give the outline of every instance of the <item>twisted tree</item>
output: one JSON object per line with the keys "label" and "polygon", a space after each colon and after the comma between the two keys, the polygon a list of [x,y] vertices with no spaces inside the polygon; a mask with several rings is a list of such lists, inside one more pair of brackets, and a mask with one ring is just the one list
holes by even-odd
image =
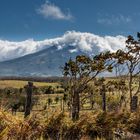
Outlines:
{"label": "twisted tree", "polygon": [[89,57],[84,55],[78,56],[77,56],[75,60],[70,59],[65,65],[63,68],[63,72],[64,76],[69,77],[69,88],[70,100],[71,110],[70,108],[72,120],[74,121],[79,119],[80,103],[80,93],[82,93],[87,87],[88,83],[95,79],[98,74],[102,72],[108,70],[106,71],[112,72],[114,62],[112,59],[112,53],[108,52],[104,52],[106,53],[101,53],[92,58]]}
{"label": "twisted tree", "polygon": [[[116,58],[117,62],[121,65],[125,65],[125,73],[127,73],[128,81],[129,92],[130,98],[130,110],[133,111],[133,99],[136,99],[135,101],[137,101],[136,96],[137,96],[140,91],[140,75],[139,77],[140,71],[140,34],[138,33],[138,38],[136,41],[132,36],[128,36],[127,40],[126,41],[126,46],[125,50],[119,50],[115,53],[114,58]],[[137,85],[133,85],[134,81],[137,81]]]}

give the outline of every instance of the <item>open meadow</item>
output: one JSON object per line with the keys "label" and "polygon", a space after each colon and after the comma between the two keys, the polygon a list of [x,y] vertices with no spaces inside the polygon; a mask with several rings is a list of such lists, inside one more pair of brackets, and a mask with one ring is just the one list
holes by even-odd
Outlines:
{"label": "open meadow", "polygon": [[[88,90],[81,94],[80,101],[80,118],[77,122],[71,120],[71,114],[70,112],[71,108],[69,100],[70,97],[67,88],[64,83],[58,82],[59,83],[36,82],[32,82],[37,89],[33,91],[32,96],[32,104],[30,116],[25,119],[24,117],[26,98],[26,92],[23,87],[28,84],[28,81],[12,80],[0,80],[0,95],[1,93],[0,101],[1,105],[0,116],[0,139],[4,140],[10,138],[10,140],[43,140],[52,139],[75,140],[79,139],[83,140],[87,140],[98,139],[96,140],[104,139],[108,140],[108,136],[114,140],[130,139],[134,139],[139,140],[140,136],[137,134],[132,134],[133,132],[137,133],[139,125],[139,111],[139,107],[136,112],[131,114],[129,111],[129,95],[127,92],[124,94],[127,89],[121,89],[114,85],[120,79],[112,78],[107,78],[103,80],[102,78],[98,78],[95,85],[92,81],[89,85]],[[106,85],[109,86],[106,92],[106,112],[104,112],[102,106],[103,99],[100,93],[99,85],[101,81],[105,81]],[[121,100],[123,93],[127,99]],[[15,110],[14,105],[19,104],[19,105]],[[110,86],[109,87],[110,82],[112,82]],[[128,85],[127,81],[126,83],[127,87]],[[133,86],[135,87],[135,83]]]}
{"label": "open meadow", "polygon": [[[23,88],[28,82],[29,81],[15,80],[0,80],[0,88],[5,88],[9,87],[18,88]],[[43,86],[55,86],[53,87],[60,85],[58,83],[54,83],[40,82],[34,82],[34,85],[38,87]]]}

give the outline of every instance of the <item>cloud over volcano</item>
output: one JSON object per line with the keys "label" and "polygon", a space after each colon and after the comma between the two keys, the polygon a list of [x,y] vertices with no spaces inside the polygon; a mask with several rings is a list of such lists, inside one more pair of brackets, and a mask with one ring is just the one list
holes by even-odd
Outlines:
{"label": "cloud over volcano", "polygon": [[[36,41],[33,39],[29,39],[24,41],[18,42],[14,42],[6,40],[0,40],[0,61],[10,60],[11,59],[20,57],[24,56],[28,54],[34,53],[39,51],[50,47],[55,46],[59,49],[62,49],[66,47],[69,47],[70,54],[79,50],[86,53],[90,55],[93,55],[98,53],[102,51],[108,50],[112,52],[117,50],[118,49],[122,49],[125,47],[125,43],[126,37],[120,35],[116,36],[101,36],[90,33],[83,32],[85,33],[73,31],[68,31],[62,36],[55,38],[51,39],[47,39],[40,41]],[[71,46],[75,47],[74,48],[74,49],[70,47]]]}

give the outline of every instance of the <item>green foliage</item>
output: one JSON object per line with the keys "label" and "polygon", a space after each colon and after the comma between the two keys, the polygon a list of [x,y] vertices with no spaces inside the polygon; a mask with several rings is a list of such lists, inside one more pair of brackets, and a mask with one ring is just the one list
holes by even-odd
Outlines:
{"label": "green foliage", "polygon": [[114,63],[109,63],[110,60],[112,60],[112,54],[109,52],[104,52],[106,53],[101,53],[98,55],[94,57],[93,58],[93,59],[84,55],[78,56],[77,56],[75,60],[70,59],[67,63],[65,63],[63,74],[66,76],[70,76],[75,77],[79,76],[80,77],[89,76],[94,73],[95,73],[95,74],[105,70],[107,70],[111,72],[113,68],[112,65]]}
{"label": "green foliage", "polygon": [[52,86],[48,86],[47,88],[46,86],[45,93],[46,94],[53,94],[54,92],[54,88],[53,90]]}
{"label": "green foliage", "polygon": [[68,99],[68,96],[69,95],[65,94],[63,96],[63,100],[65,103]]}
{"label": "green foliage", "polygon": [[55,99],[56,105],[59,101],[61,99],[57,96],[56,95]]}
{"label": "green foliage", "polygon": [[48,98],[47,100],[49,107],[51,105],[53,101],[52,98]]}

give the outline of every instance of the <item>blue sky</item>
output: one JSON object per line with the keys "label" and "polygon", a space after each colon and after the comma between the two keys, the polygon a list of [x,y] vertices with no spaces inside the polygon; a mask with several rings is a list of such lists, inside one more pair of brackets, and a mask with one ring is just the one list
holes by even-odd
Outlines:
{"label": "blue sky", "polygon": [[11,40],[17,41],[32,38],[36,40],[40,40],[42,39],[55,37],[63,34],[67,31],[75,30],[76,31],[93,33],[99,35],[124,35],[126,36],[130,34],[134,35],[136,32],[140,31],[140,0],[48,0],[50,1],[42,0],[0,0],[0,39]]}

